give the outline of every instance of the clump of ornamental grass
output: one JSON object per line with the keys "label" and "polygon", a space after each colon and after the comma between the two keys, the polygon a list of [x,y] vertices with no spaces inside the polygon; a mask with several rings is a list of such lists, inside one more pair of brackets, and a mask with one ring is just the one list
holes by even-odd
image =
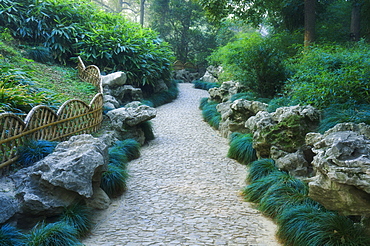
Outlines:
{"label": "clump of ornamental grass", "polygon": [[266,176],[274,172],[280,172],[278,168],[276,167],[275,162],[273,159],[261,159],[251,162],[251,163],[249,167],[247,178],[247,182],[252,183],[257,180]]}
{"label": "clump of ornamental grass", "polygon": [[78,234],[76,229],[70,225],[65,222],[62,221],[49,224],[41,223],[36,225],[26,236],[26,244],[24,245],[31,246],[68,246],[83,245],[78,241],[77,236]]}
{"label": "clump of ornamental grass", "polygon": [[75,203],[65,208],[59,220],[65,222],[69,225],[76,229],[78,237],[83,237],[87,235],[92,226],[91,215],[91,210],[85,205],[81,203]]}
{"label": "clump of ornamental grass", "polygon": [[218,87],[221,85],[217,83],[207,82],[199,80],[194,80],[196,81],[193,81],[194,88],[198,89],[207,90],[211,89],[212,88]]}
{"label": "clump of ornamental grass", "polygon": [[229,148],[227,156],[230,158],[237,160],[239,163],[247,165],[248,164],[256,160],[257,158],[255,149],[253,147],[253,136],[250,134],[244,134],[236,132],[233,132],[230,137]]}
{"label": "clump of ornamental grass", "polygon": [[39,161],[48,155],[53,152],[57,144],[56,142],[52,142],[44,140],[32,140],[24,143],[24,145],[19,147],[18,149],[18,153],[19,157],[18,161],[22,166],[26,167],[30,166]]}
{"label": "clump of ornamental grass", "polygon": [[146,121],[139,124],[139,126],[144,133],[145,140],[146,142],[152,140],[156,139],[155,138],[153,131],[153,126],[151,121]]}
{"label": "clump of ornamental grass", "polygon": [[204,97],[206,98],[201,98],[200,101],[199,109],[201,110],[205,107],[204,106],[208,104],[208,99],[210,98]]}
{"label": "clump of ornamental grass", "polygon": [[12,226],[8,224],[4,224],[0,229],[0,246],[19,246],[24,245],[24,236],[19,230]]}
{"label": "clump of ornamental grass", "polygon": [[318,204],[303,204],[301,205],[293,206],[283,211],[277,217],[278,228],[277,235],[284,245],[306,245],[319,246],[323,245],[332,246],[361,246],[370,245],[370,238],[366,234],[363,226],[352,222],[350,219],[335,212],[326,210],[324,207]]}
{"label": "clump of ornamental grass", "polygon": [[124,139],[126,140],[118,141],[116,142],[114,148],[115,148],[119,151],[121,151],[126,154],[127,160],[128,161],[132,161],[130,160],[136,159],[140,157],[140,147],[141,147],[140,143],[133,139]]}
{"label": "clump of ornamental grass", "polygon": [[204,121],[205,121],[212,127],[217,130],[219,127],[220,122],[221,120],[221,116],[216,107],[218,103],[214,101],[207,101],[202,107],[202,114]]}
{"label": "clump of ornamental grass", "polygon": [[121,195],[125,190],[126,192],[127,187],[126,183],[129,176],[127,170],[119,166],[114,165],[116,164],[109,163],[108,166],[108,170],[103,173],[102,175],[100,187],[102,188],[109,197],[117,197]]}

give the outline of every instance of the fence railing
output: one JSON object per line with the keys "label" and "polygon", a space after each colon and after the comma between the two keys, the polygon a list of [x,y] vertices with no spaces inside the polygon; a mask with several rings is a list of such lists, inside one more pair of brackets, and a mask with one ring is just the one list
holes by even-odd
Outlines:
{"label": "fence railing", "polygon": [[12,113],[4,113],[0,114],[0,169],[13,163],[18,159],[17,152],[18,147],[22,146],[27,140],[38,140],[61,141],[65,140],[72,135],[95,132],[99,130],[103,118],[102,114],[103,108],[103,97],[100,71],[98,67],[93,65],[86,67],[79,56],[78,69],[79,77],[84,81],[91,83],[97,87],[98,92],[94,97],[89,104],[77,99],[68,100],[61,106],[57,112],[46,106],[39,105],[35,107],[29,112],[24,120]]}

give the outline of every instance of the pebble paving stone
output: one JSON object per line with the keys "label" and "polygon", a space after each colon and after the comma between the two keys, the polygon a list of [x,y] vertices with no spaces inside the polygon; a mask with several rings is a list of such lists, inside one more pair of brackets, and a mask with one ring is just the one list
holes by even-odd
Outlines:
{"label": "pebble paving stone", "polygon": [[228,139],[222,137],[206,123],[202,119],[199,103],[201,98],[208,97],[208,91],[194,89],[192,84],[182,82],[179,86],[180,91],[178,99],[173,102],[157,108],[157,117],[152,120],[156,138],[141,148],[141,157],[129,163],[130,178],[128,184],[128,191],[118,198],[114,200],[109,209],[101,211],[94,215],[94,225],[91,234],[82,241],[87,246],[98,246],[188,245],[194,246],[231,245],[266,246],[280,245],[275,238],[276,226],[271,220],[265,217],[250,203],[243,201],[239,191],[245,186],[246,167],[226,157],[228,149]]}

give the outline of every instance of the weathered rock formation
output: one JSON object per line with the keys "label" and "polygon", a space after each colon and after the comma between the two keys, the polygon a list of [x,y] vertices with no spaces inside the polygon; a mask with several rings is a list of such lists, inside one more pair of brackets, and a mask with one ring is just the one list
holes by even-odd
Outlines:
{"label": "weathered rock formation", "polygon": [[228,82],[223,82],[221,86],[217,88],[216,87],[214,88],[209,89],[210,99],[216,101],[220,103],[222,102],[226,102],[230,99],[232,95],[236,94],[242,90],[243,86],[238,82],[230,81],[226,81]]}
{"label": "weathered rock formation", "polygon": [[199,74],[198,72],[194,72],[184,69],[180,69],[182,70],[176,70],[174,75],[174,79],[177,80],[179,80],[186,83],[190,83],[194,80],[195,80],[199,78]]}
{"label": "weathered rock formation", "polygon": [[219,130],[222,136],[227,138],[233,132],[237,132],[244,133],[248,130],[245,127],[245,122],[252,116],[256,115],[258,112],[266,110],[268,105],[264,103],[256,101],[251,101],[243,99],[238,99],[233,102],[229,101],[221,103],[217,105],[217,110],[221,115],[221,121],[219,126]]}
{"label": "weathered rock formation", "polygon": [[115,131],[117,139],[121,140],[129,138],[136,139],[139,143],[144,144],[145,140],[144,132],[141,130],[140,124],[153,118],[156,117],[156,110],[153,108],[146,105],[141,104],[139,101],[135,101],[128,104],[124,107],[117,109],[109,111],[107,114],[110,120],[112,129]]}
{"label": "weathered rock formation", "polygon": [[114,72],[116,73],[109,74],[105,76],[102,76],[102,82],[104,98],[104,107],[109,110],[121,107],[120,106],[132,101],[138,101],[142,100],[143,96],[141,88],[136,88],[131,85],[126,84],[127,78],[126,74],[123,72]]}
{"label": "weathered rock formation", "polygon": [[[100,186],[101,175],[106,169],[108,158],[107,146],[101,140],[90,135],[85,134],[72,137],[67,141],[58,144],[54,152],[32,166],[22,169],[13,175],[13,179],[15,182],[15,191],[16,197],[19,201],[19,208],[20,214],[26,216],[45,217],[57,215],[61,213],[65,206],[71,205],[73,202],[81,200],[90,201],[90,204],[101,203],[103,198],[99,197],[100,201],[91,202],[94,198],[94,191],[98,190]],[[110,203],[106,199],[105,203]]]}
{"label": "weathered rock formation", "polygon": [[199,80],[206,82],[213,83],[219,82],[218,81],[219,76],[222,71],[222,67],[218,66],[220,67],[208,66],[205,73]]}
{"label": "weathered rock formation", "polygon": [[306,141],[307,145],[313,146],[312,151],[316,154],[313,159],[312,164],[317,175],[312,178],[309,184],[309,196],[322,204],[327,208],[339,211],[344,214],[349,215],[363,215],[370,216],[370,126],[363,124],[343,123],[345,124],[339,124],[322,135],[318,133],[313,133],[307,134]]}
{"label": "weathered rock formation", "polygon": [[245,126],[253,136],[254,148],[256,149],[258,157],[274,159],[279,167],[283,170],[289,171],[293,174],[305,175],[310,170],[309,163],[312,158],[310,151],[305,145],[305,135],[309,132],[315,130],[319,122],[320,112],[311,106],[292,106],[278,108],[275,112],[271,113],[264,111],[259,111],[256,115],[251,117],[246,121]]}

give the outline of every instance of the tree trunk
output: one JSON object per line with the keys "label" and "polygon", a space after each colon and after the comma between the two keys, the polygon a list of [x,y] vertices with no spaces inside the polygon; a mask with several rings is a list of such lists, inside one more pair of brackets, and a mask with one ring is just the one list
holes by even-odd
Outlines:
{"label": "tree trunk", "polygon": [[315,41],[315,25],[316,19],[315,8],[316,0],[305,0],[305,4],[304,8],[305,14],[305,25],[304,44],[305,46],[309,46],[311,44]]}
{"label": "tree trunk", "polygon": [[361,5],[358,1],[354,1],[353,5],[352,6],[351,21],[350,32],[350,36],[352,41],[359,41],[360,39],[360,21]]}
{"label": "tree trunk", "polygon": [[145,4],[145,0],[141,0],[140,7],[140,25],[143,26],[144,24],[144,16]]}

